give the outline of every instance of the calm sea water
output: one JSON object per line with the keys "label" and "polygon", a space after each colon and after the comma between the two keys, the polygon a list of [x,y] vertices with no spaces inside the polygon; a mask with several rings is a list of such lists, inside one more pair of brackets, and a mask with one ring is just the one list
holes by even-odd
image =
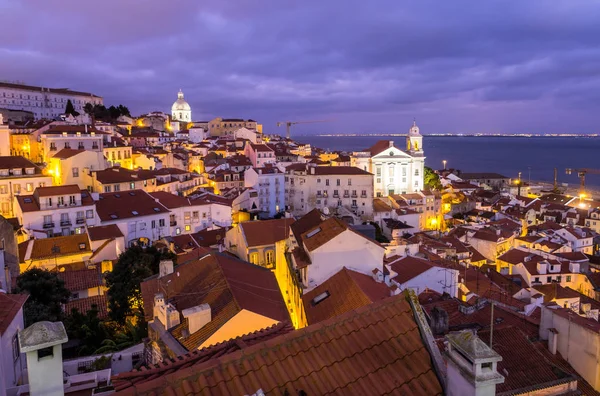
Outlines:
{"label": "calm sea water", "polygon": [[[520,171],[523,180],[553,181],[554,167],[558,168],[559,182],[577,186],[580,180],[574,175],[565,175],[565,168],[593,168],[600,169],[600,138],[549,138],[533,137],[529,138],[497,137],[430,137],[424,136],[423,143],[426,159],[426,165],[436,169],[442,169],[442,160],[447,160],[447,167],[458,169],[464,172],[496,172],[515,179]],[[405,138],[380,136],[370,137],[360,136],[335,137],[313,136],[297,136],[296,141],[331,150],[356,151],[369,147],[379,140],[394,140],[396,147],[405,148]],[[600,175],[587,174],[586,185],[600,187]]]}

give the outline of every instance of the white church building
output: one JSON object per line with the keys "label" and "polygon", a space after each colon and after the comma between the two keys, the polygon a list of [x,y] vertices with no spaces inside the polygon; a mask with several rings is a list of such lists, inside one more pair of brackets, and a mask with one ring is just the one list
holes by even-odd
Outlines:
{"label": "white church building", "polygon": [[191,106],[184,100],[184,95],[181,88],[178,93],[178,99],[173,103],[172,108],[172,121],[190,122],[192,121]]}
{"label": "white church building", "polygon": [[404,194],[418,192],[424,189],[424,154],[422,142],[423,138],[415,121],[406,138],[406,150],[402,150],[394,146],[394,141],[381,140],[371,147],[362,151],[352,153],[352,164],[373,174],[374,190],[375,196],[380,197],[395,194]]}

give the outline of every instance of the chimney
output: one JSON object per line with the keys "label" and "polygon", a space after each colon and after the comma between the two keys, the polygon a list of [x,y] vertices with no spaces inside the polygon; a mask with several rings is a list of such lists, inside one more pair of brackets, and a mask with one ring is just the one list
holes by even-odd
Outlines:
{"label": "chimney", "polygon": [[431,320],[430,327],[434,335],[442,335],[448,333],[449,324],[449,320],[448,313],[443,309],[438,307],[434,307],[431,312],[430,315]]}
{"label": "chimney", "polygon": [[394,146],[394,143],[391,139],[389,142],[389,146],[390,148]]}
{"label": "chimney", "polygon": [[161,260],[159,264],[159,278],[161,278],[174,272],[174,265],[172,260]]}
{"label": "chimney", "polygon": [[313,176],[315,173],[315,168],[316,167],[312,166],[309,168],[311,169],[310,172]]}
{"label": "chimney", "polygon": [[87,127],[87,124],[84,125],[85,131],[86,135],[88,131]]}
{"label": "chimney", "polygon": [[62,345],[68,341],[68,337],[66,331],[62,322],[56,322],[42,321],[34,324],[23,330],[18,333],[18,339],[20,351],[26,354],[29,385],[29,395],[64,396]]}
{"label": "chimney", "polygon": [[496,385],[504,383],[504,377],[497,372],[497,364],[503,358],[487,345],[473,332],[469,330],[464,331],[452,332],[445,336],[449,346],[445,354],[447,365],[447,386],[446,393],[450,396],[484,396],[496,394]]}
{"label": "chimney", "polygon": [[183,310],[182,313],[183,317],[188,319],[188,330],[190,335],[194,333],[199,330],[207,324],[212,320],[211,313],[211,309],[209,304],[202,304]]}
{"label": "chimney", "polygon": [[379,269],[377,268],[372,271],[372,276],[375,281],[379,283],[382,283],[384,279],[384,275],[382,271]]}
{"label": "chimney", "polygon": [[554,355],[556,355],[557,350],[558,336],[558,331],[554,328],[550,328],[549,330],[548,347],[549,351]]}

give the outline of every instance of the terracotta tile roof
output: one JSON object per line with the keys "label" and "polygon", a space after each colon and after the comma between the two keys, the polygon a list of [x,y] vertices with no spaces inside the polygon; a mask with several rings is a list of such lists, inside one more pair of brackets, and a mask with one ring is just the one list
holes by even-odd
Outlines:
{"label": "terracotta tile roof", "polygon": [[251,144],[252,149],[256,152],[272,152],[275,151],[271,149],[271,148],[264,144]]}
{"label": "terracotta tile roof", "polygon": [[151,196],[156,199],[164,206],[169,209],[179,208],[188,206],[205,204],[202,202],[194,203],[197,201],[191,201],[190,199],[183,197],[168,192],[161,191],[157,192],[150,193]]}
{"label": "terracotta tile roof", "polygon": [[0,292],[0,335],[3,335],[27,300],[28,295],[24,294],[7,294],[3,292]]}
{"label": "terracotta tile roof", "polygon": [[553,283],[549,284],[532,286],[532,289],[536,290],[544,295],[544,302],[547,303],[551,302],[557,299],[566,299],[579,298],[580,294],[573,290],[569,288],[562,287],[557,283]]}
{"label": "terracotta tile roof", "polygon": [[151,172],[147,172],[130,170],[126,168],[116,167],[112,167],[104,170],[92,171],[92,176],[94,176],[99,183],[104,184],[135,182],[137,181],[154,179],[155,177]]}
{"label": "terracotta tile roof", "polygon": [[[520,329],[514,326],[500,328],[494,328],[493,337],[493,349],[503,357],[502,361],[498,362],[498,372],[505,376],[505,382],[495,386],[497,394],[528,394],[536,390],[542,390],[549,387],[577,380],[577,377],[559,367],[543,355]],[[481,340],[488,345],[491,331],[486,330],[477,333]]]}
{"label": "terracotta tile roof", "polygon": [[87,150],[81,149],[77,149],[63,148],[55,154],[52,158],[63,159],[67,159],[75,156],[86,151]]}
{"label": "terracotta tile roof", "polygon": [[317,226],[312,228],[301,235],[302,240],[304,245],[308,251],[313,251],[324,245],[348,229],[346,223],[339,219],[334,217],[332,217],[323,221]]}
{"label": "terracotta tile roof", "polygon": [[103,285],[102,275],[98,269],[85,269],[81,270],[77,270],[58,272],[59,279],[63,280],[67,289],[72,292],[75,292],[85,290]]}
{"label": "terracotta tile roof", "polygon": [[[0,156],[0,169],[22,169],[33,168],[36,175],[42,174],[41,168],[29,160],[21,156]],[[27,177],[33,175],[28,175],[24,172],[22,172],[22,177]]]}
{"label": "terracotta tile roof", "polygon": [[42,133],[49,135],[54,134],[61,134],[64,132],[71,134],[79,132],[82,134],[90,134],[93,132],[98,135],[105,135],[110,134],[85,125],[52,125],[48,130]]}
{"label": "terracotta tile roof", "polygon": [[37,187],[33,195],[37,195],[40,197],[55,196],[76,194],[80,194],[82,192],[77,185],[65,185],[61,186]]}
{"label": "terracotta tile roof", "polygon": [[31,244],[33,245],[31,250],[30,257],[23,257],[26,259],[31,259],[35,260],[59,256],[91,253],[91,248],[88,236],[86,233],[67,236],[63,236],[48,238],[29,240],[19,244],[21,250],[22,246],[26,249],[27,244]]}
{"label": "terracotta tile roof", "polygon": [[70,315],[73,309],[77,309],[81,313],[85,313],[92,309],[92,306],[95,305],[98,311],[98,316],[100,319],[104,319],[108,317],[108,303],[107,294],[95,296],[84,298],[68,301],[65,305],[65,314]]}
{"label": "terracotta tile roof", "polygon": [[179,311],[205,303],[211,306],[212,321],[194,333],[187,335],[187,319],[171,330],[171,334],[188,350],[196,349],[234,316],[243,309],[259,314],[278,321],[289,321],[289,316],[275,277],[270,270],[248,263],[227,255],[216,253],[211,253],[201,258],[178,265],[173,273],[163,277],[159,279],[155,276],[144,281],[141,286],[145,314],[147,319],[152,319],[154,294],[164,292]]}
{"label": "terracotta tile roof", "polygon": [[[352,310],[386,298],[390,296],[390,290],[385,283],[378,283],[370,276],[343,267],[342,269],[327,280],[309,292],[305,293],[302,297],[306,315],[309,324],[314,324],[339,315]],[[324,292],[328,296],[320,301],[314,301],[315,297],[322,297]]]}
{"label": "terracotta tile roof", "polygon": [[190,395],[237,395],[252,394],[260,389],[267,394],[297,394],[300,390],[309,395],[338,394],[353,395],[363,394],[374,395],[393,394],[441,395],[443,391],[432,365],[431,357],[422,341],[419,329],[414,319],[412,310],[404,295],[399,295],[322,322],[202,363],[145,382],[137,383],[123,390],[124,395],[152,395],[167,394]]}
{"label": "terracotta tile roof", "polygon": [[314,167],[316,175],[359,175],[372,176],[372,174],[364,170],[357,167],[349,166],[318,166]]}
{"label": "terracotta tile roof", "polygon": [[269,245],[274,245],[275,242],[284,240],[289,237],[290,227],[295,221],[293,218],[282,218],[280,219],[252,221],[243,222],[238,225],[246,240],[247,246],[251,247]]}
{"label": "terracotta tile roof", "polygon": [[164,206],[157,202],[149,194],[142,190],[129,190],[131,191],[100,194],[100,198],[96,203],[96,209],[99,216],[102,221],[110,221],[135,217],[153,215],[170,212]]}
{"label": "terracotta tile roof", "polygon": [[129,372],[121,373],[111,378],[117,392],[122,391],[129,387],[167,374],[223,356],[256,344],[288,333],[294,330],[290,324],[286,323],[278,323],[268,328],[245,335],[199,350],[195,350],[171,360],[165,361],[159,364]]}
{"label": "terracotta tile roof", "polygon": [[373,156],[374,156],[394,146],[394,145],[393,141],[385,140],[378,140],[374,145],[367,149],[361,151],[368,152]]}
{"label": "terracotta tile roof", "polygon": [[381,199],[377,198],[376,197],[373,201],[373,208],[375,212],[388,212],[392,211],[392,209],[390,205],[389,205]]}
{"label": "terracotta tile roof", "polygon": [[220,228],[213,230],[203,230],[198,232],[191,235],[198,244],[203,247],[208,247],[213,246],[223,241],[226,233],[232,227],[226,227],[224,228]]}
{"label": "terracotta tile roof", "polygon": [[483,261],[487,261],[487,259],[478,251],[473,247],[469,245],[467,248],[471,253],[472,254],[470,259],[472,263]]}
{"label": "terracotta tile roof", "polygon": [[395,273],[399,274],[393,279],[399,283],[404,283],[427,271],[437,266],[433,262],[415,257],[411,256],[406,256],[388,264]]}
{"label": "terracotta tile roof", "polygon": [[122,237],[124,236],[120,229],[119,229],[117,225],[111,224],[111,225],[88,227],[87,230],[89,237],[91,241],[96,241]]}
{"label": "terracotta tile roof", "polygon": [[295,221],[290,227],[297,241],[301,246],[302,242],[302,234],[317,226],[322,222],[322,218],[321,213],[318,209],[314,209]]}

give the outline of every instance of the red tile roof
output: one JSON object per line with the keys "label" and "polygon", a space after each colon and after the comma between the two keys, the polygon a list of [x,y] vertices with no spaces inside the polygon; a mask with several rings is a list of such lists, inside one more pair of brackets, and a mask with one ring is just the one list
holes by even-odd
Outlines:
{"label": "red tile roof", "polygon": [[373,156],[374,156],[384,151],[389,149],[394,146],[394,145],[393,141],[385,140],[378,140],[374,145],[367,149],[366,149],[362,151],[368,152]]}
{"label": "red tile roof", "polygon": [[222,243],[225,237],[226,233],[232,227],[225,227],[212,230],[202,230],[198,232],[191,235],[198,244],[202,247],[208,247]]}
{"label": "red tile roof", "polygon": [[170,331],[187,350],[196,349],[234,316],[243,309],[259,314],[278,321],[289,321],[289,316],[274,274],[269,270],[223,254],[211,253],[201,258],[178,265],[173,273],[163,277],[159,279],[155,276],[143,282],[141,286],[145,315],[148,320],[152,318],[154,295],[159,292],[167,293],[170,300],[179,311],[205,303],[210,305],[213,319],[202,328],[186,337],[187,327],[187,319]]}
{"label": "red tile roof", "polygon": [[288,333],[294,330],[290,324],[286,323],[278,323],[268,328],[245,335],[199,350],[195,350],[178,357],[174,360],[164,361],[160,364],[149,367],[141,367],[143,369],[122,373],[111,378],[117,392],[122,391],[129,387],[173,372],[179,370],[206,362],[212,359],[217,358],[256,344]]}
{"label": "red tile roof", "polygon": [[103,285],[102,275],[98,269],[85,269],[81,270],[77,270],[58,272],[59,279],[63,280],[67,289],[72,292],[80,291],[101,286]]}
{"label": "red tile roof", "polygon": [[77,155],[86,151],[87,150],[81,149],[76,149],[64,148],[57,152],[52,158],[63,159],[67,159]]}
{"label": "red tile roof", "polygon": [[124,236],[120,229],[119,229],[117,225],[111,224],[111,225],[88,227],[87,230],[89,237],[91,241],[96,241],[122,237]]}
{"label": "red tile roof", "polygon": [[98,316],[101,320],[108,317],[108,303],[107,294],[102,294],[104,295],[99,295],[90,297],[73,300],[70,301],[65,304],[65,314],[70,315],[73,309],[77,309],[79,312],[84,314],[91,310],[93,305],[95,305],[98,311]]}
{"label": "red tile roof", "polygon": [[[536,390],[540,390],[577,380],[577,377],[570,372],[563,370],[543,355],[520,329],[514,326],[500,328],[494,328],[492,349],[504,358],[498,363],[498,372],[504,375],[505,379],[504,383],[496,385],[496,394],[528,394]],[[491,331],[486,330],[477,333],[481,340],[488,345]]]}
{"label": "red tile roof", "polygon": [[275,242],[284,240],[288,238],[290,230],[290,226],[296,221],[291,218],[282,218],[280,219],[252,221],[243,222],[239,224],[240,230],[245,237],[246,241],[248,247],[262,246],[267,245],[274,245]]}
{"label": "red tile roof", "polygon": [[36,260],[58,256],[75,255],[91,253],[91,248],[88,236],[86,233],[66,236],[29,240],[21,243],[18,247],[27,246],[28,243],[33,245],[31,250],[30,257],[23,257],[26,259],[31,259]]}
{"label": "red tile roof", "polygon": [[332,217],[323,221],[317,226],[310,229],[302,234],[301,237],[304,245],[308,251],[313,251],[324,245],[348,229],[346,223],[339,219],[334,217]]}
{"label": "red tile roof", "polygon": [[3,292],[0,292],[0,335],[3,335],[4,333],[13,321],[18,313],[25,303],[29,295],[23,294],[7,294]]}
{"label": "red tile roof", "polygon": [[131,191],[100,194],[100,199],[96,203],[96,209],[99,216],[102,221],[111,221],[142,216],[154,215],[169,212],[164,206],[157,202],[149,194],[142,190],[131,190]]}
{"label": "red tile roof", "polygon": [[54,196],[69,195],[76,194],[80,194],[81,192],[80,188],[76,185],[64,185],[60,186],[39,187],[35,189],[34,195],[41,197]]}
{"label": "red tile roof", "polygon": [[404,295],[399,295],[302,329],[269,340],[217,358],[163,375],[158,375],[152,380],[136,383],[122,390],[121,395],[239,395],[252,394],[260,389],[267,394],[296,394],[301,391],[308,395],[338,394],[353,395],[363,394],[368,395],[398,394],[411,395],[441,395],[443,391],[431,362],[431,357],[423,343],[419,329],[414,319],[412,310]]}
{"label": "red tile roof", "polygon": [[[390,290],[385,283],[378,283],[370,276],[343,267],[342,269],[327,280],[309,292],[305,293],[302,298],[308,323],[313,324],[342,314],[352,310],[386,298],[390,296]],[[325,292],[328,296],[316,304],[314,300],[316,296],[321,296]]]}
{"label": "red tile roof", "polygon": [[395,273],[399,274],[392,279],[399,283],[404,283],[427,271],[437,266],[433,262],[415,257],[411,256],[406,256],[388,264]]}

